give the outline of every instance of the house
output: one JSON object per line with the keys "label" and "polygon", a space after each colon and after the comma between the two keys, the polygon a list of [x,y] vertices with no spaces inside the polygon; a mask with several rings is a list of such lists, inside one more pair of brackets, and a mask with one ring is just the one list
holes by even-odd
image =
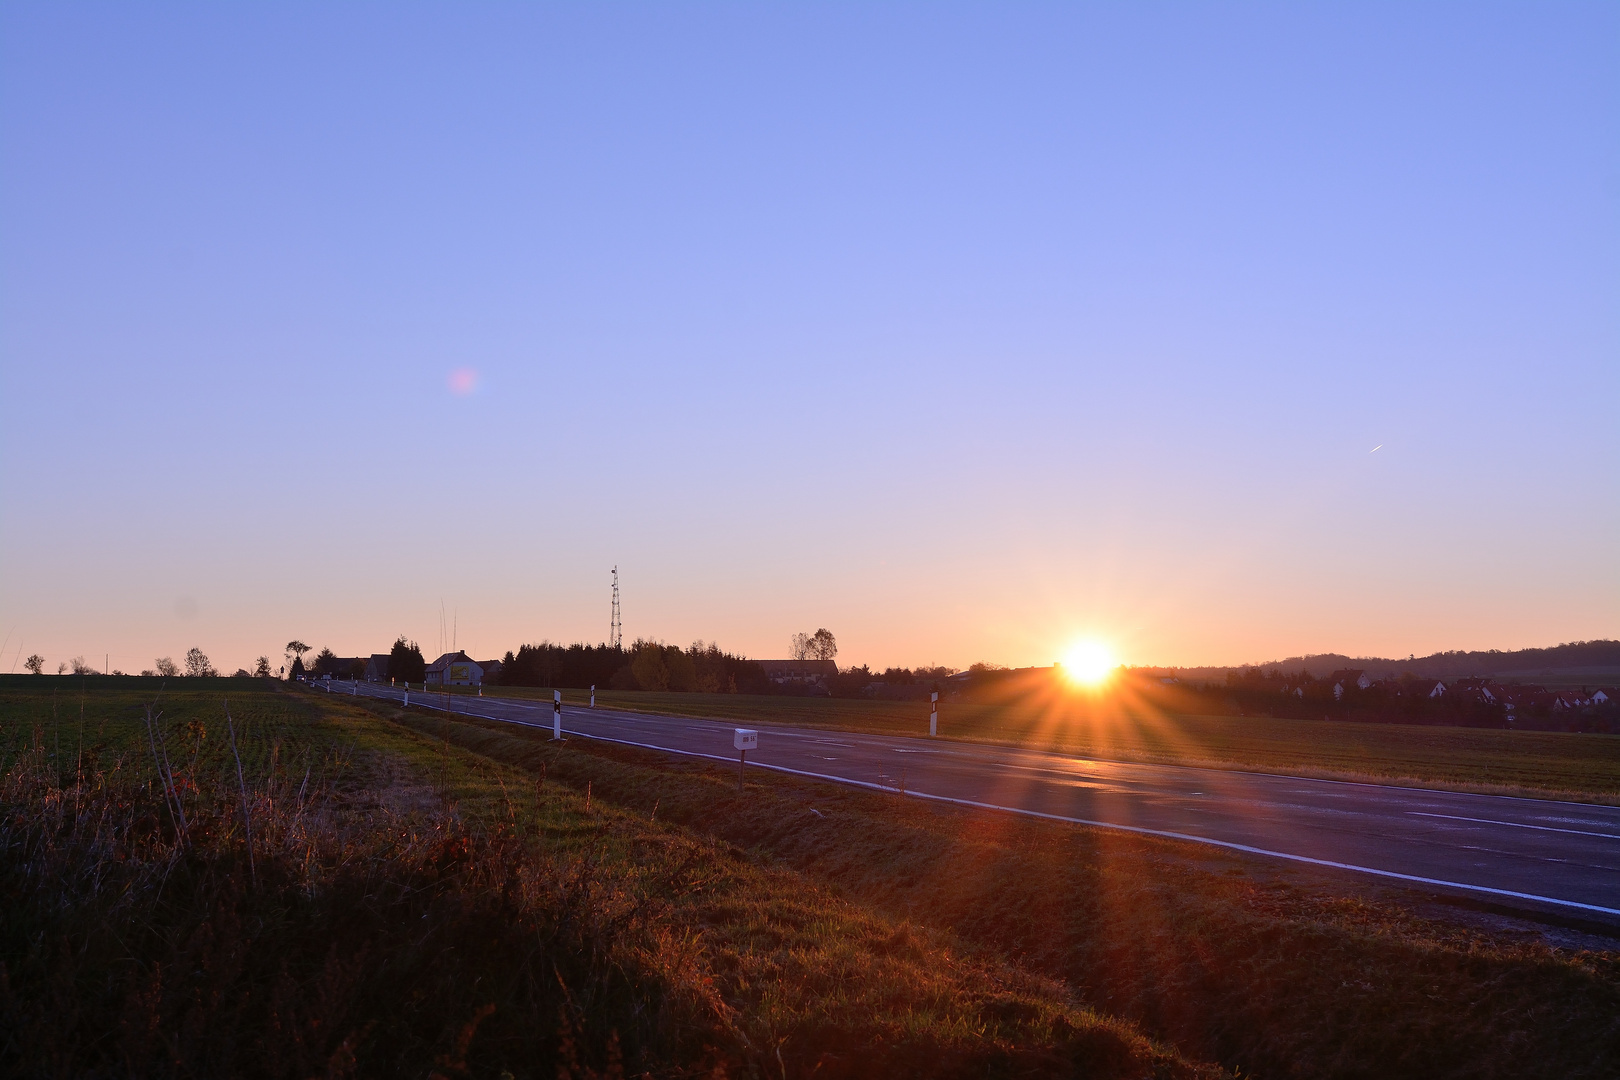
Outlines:
{"label": "house", "polygon": [[1551,708],[1566,710],[1578,708],[1590,704],[1589,700],[1583,697],[1578,691],[1560,691],[1552,695]]}
{"label": "house", "polygon": [[759,660],[758,664],[770,681],[778,685],[790,685],[803,686],[824,685],[833,676],[837,675],[837,664],[831,660]]}
{"label": "house", "polygon": [[1601,688],[1594,692],[1590,700],[1593,705],[1602,705],[1612,703],[1615,699],[1616,691],[1611,688]]}
{"label": "house", "polygon": [[1484,678],[1460,679],[1453,683],[1449,692],[1454,697],[1470,704],[1495,705],[1498,701],[1497,694],[1489,684],[1491,680]]}
{"label": "house", "polygon": [[391,654],[371,654],[365,666],[364,679],[368,682],[384,682],[388,680],[388,666]]}
{"label": "house", "polygon": [[484,665],[473,660],[463,652],[459,651],[443,655],[426,667],[426,685],[471,686],[482,686],[485,670]]}
{"label": "house", "polygon": [[1329,678],[1335,700],[1341,700],[1345,694],[1352,689],[1364,690],[1372,686],[1373,682],[1362,669],[1342,669],[1332,673]]}

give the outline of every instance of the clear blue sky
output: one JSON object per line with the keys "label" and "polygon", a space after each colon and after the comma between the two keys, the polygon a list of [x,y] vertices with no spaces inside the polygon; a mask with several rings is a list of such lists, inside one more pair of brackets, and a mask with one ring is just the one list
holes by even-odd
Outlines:
{"label": "clear blue sky", "polygon": [[0,8],[0,625],[15,651],[135,670],[197,644],[229,669],[296,637],[346,653],[381,650],[401,631],[436,649],[442,608],[463,648],[489,655],[531,640],[605,639],[610,567],[623,571],[626,633],[780,655],[793,631],[832,628],[846,663],[1050,663],[1075,636],[1101,636],[1132,662],[1229,663],[1324,650],[1385,655],[1620,636],[1620,7],[1612,3],[945,5],[10,5]]}

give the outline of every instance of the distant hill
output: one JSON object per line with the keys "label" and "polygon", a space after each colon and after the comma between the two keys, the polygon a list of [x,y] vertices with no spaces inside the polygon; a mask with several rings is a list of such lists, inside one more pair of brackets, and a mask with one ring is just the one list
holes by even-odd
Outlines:
{"label": "distant hill", "polygon": [[[1527,680],[1542,676],[1599,676],[1620,673],[1620,640],[1598,640],[1561,644],[1553,647],[1510,651],[1452,651],[1404,659],[1351,657],[1340,654],[1318,654],[1238,667],[1256,667],[1290,674],[1306,671],[1319,678],[1342,668],[1360,668],[1376,679],[1407,674],[1440,679],[1470,677],[1489,677]],[[1198,679],[1221,679],[1230,668],[1207,667],[1177,669],[1183,677]]]}

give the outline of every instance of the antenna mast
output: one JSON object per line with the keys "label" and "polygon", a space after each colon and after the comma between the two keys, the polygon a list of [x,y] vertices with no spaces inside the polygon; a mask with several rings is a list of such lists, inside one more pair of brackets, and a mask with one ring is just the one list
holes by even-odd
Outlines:
{"label": "antenna mast", "polygon": [[616,565],[612,572],[612,606],[609,647],[616,649],[620,648],[622,643],[622,628],[619,585]]}

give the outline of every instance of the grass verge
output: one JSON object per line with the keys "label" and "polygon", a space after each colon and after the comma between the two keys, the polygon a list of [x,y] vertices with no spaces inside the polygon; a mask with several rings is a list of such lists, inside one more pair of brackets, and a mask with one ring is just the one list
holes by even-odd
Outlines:
{"label": "grass verge", "polygon": [[922,926],[972,949],[1062,981],[1098,1010],[1127,1017],[1193,1059],[1215,1060],[1233,1071],[1261,1076],[1410,1077],[1599,1077],[1620,1074],[1620,952],[1562,949],[1535,936],[1482,931],[1419,915],[1394,889],[1334,890],[1274,867],[1262,874],[1242,858],[1186,849],[1184,845],[1059,824],[983,815],[777,775],[755,778],[740,798],[730,769],[576,738],[559,748],[536,733],[507,725],[406,713],[374,702],[377,713],[420,732],[442,731],[453,744],[643,813],[764,856],[868,909]]}

